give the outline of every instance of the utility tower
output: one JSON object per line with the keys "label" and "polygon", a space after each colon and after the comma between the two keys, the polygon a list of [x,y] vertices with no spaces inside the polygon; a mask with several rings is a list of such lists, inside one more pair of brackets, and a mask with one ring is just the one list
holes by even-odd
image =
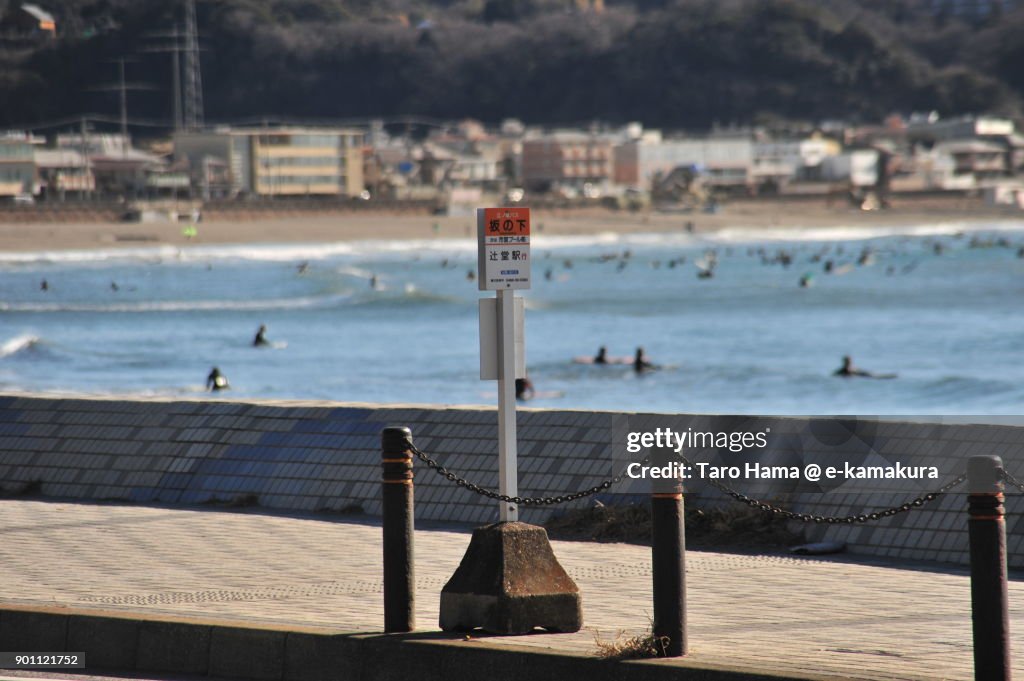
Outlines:
{"label": "utility tower", "polygon": [[195,0],[186,0],[185,35],[184,51],[185,55],[185,82],[184,123],[187,130],[194,131],[203,127],[204,121],[199,47]]}
{"label": "utility tower", "polygon": [[169,53],[173,56],[171,62],[172,88],[172,112],[173,128],[176,133],[184,128],[182,105],[181,69],[181,53],[185,50],[184,35],[179,25],[175,23],[171,31],[148,33],[146,37],[169,41],[165,44],[159,44],[144,49],[145,52],[158,53]]}

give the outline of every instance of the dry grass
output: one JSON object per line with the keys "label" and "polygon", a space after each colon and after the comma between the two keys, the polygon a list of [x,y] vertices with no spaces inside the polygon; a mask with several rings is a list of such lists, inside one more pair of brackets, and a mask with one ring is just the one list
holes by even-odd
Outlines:
{"label": "dry grass", "polygon": [[258,495],[249,493],[239,494],[229,498],[225,498],[214,496],[201,503],[201,505],[216,506],[227,508],[243,508],[256,507],[260,505]]}
{"label": "dry grass", "polygon": [[[685,518],[686,542],[689,547],[780,547],[803,543],[802,535],[790,530],[787,522],[770,513],[744,506],[732,505],[703,509],[697,508],[688,497]],[[645,504],[631,504],[619,506],[610,505],[571,510],[550,519],[544,524],[551,537],[558,539],[649,544],[652,528],[650,508]]]}
{"label": "dry grass", "polygon": [[618,660],[652,658],[665,656],[669,640],[666,636],[658,637],[649,631],[643,634],[628,637],[625,631],[620,630],[612,641],[602,640],[599,632],[595,631],[594,637],[598,657],[609,660]]}

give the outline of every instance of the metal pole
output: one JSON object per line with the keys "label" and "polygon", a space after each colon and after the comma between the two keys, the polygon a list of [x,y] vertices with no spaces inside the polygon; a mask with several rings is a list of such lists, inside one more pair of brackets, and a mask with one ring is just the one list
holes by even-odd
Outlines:
{"label": "metal pole", "polygon": [[[498,289],[497,294],[497,303],[499,370],[498,390],[499,394],[498,423],[499,451],[499,490],[501,494],[513,497],[517,496],[517,457],[515,379],[515,297],[513,289]],[[502,522],[518,520],[518,510],[517,505],[499,501],[500,513],[499,518]]]}
{"label": "metal pole", "polygon": [[125,144],[126,146],[128,138],[127,121],[127,106],[126,93],[127,87],[125,81],[125,59],[121,57],[118,61],[119,65],[120,91],[120,123],[122,139],[122,158],[126,153]]}
{"label": "metal pole", "polygon": [[414,506],[412,435],[408,428],[384,428],[381,434],[383,475],[382,479],[383,569],[385,628],[386,633],[414,631],[415,625],[414,527]]}
{"label": "metal pole", "polygon": [[667,637],[668,641],[664,651],[664,656],[675,657],[686,655],[687,649],[685,596],[685,548],[683,496],[681,490],[674,493],[652,493],[651,505],[652,515],[652,547],[653,611],[654,615],[653,632],[656,637]]}
{"label": "metal pole", "polygon": [[976,681],[1007,681],[1011,679],[1007,573],[1007,560],[1002,473],[1002,459],[997,456],[972,456],[967,464],[971,589],[975,677]]}
{"label": "metal pole", "polygon": [[174,40],[172,65],[173,69],[172,75],[173,103],[173,111],[174,131],[178,132],[183,128],[182,117],[180,71],[180,56],[181,45],[179,40],[178,25],[174,24],[173,39]]}

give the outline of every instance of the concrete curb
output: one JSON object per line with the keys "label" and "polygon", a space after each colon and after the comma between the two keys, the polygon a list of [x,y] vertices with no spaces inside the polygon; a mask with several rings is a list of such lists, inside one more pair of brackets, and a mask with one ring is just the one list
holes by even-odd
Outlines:
{"label": "concrete curb", "polygon": [[463,678],[508,681],[579,678],[597,681],[821,681],[827,678],[811,674],[796,676],[707,665],[693,659],[611,662],[587,656],[551,652],[535,648],[486,643],[485,639],[466,640],[435,632],[394,635],[343,632],[314,627],[288,627],[254,622],[251,626],[230,622],[100,610],[74,610],[53,606],[40,607],[6,603],[0,606],[0,650],[33,652],[84,651],[89,671],[101,671],[192,674],[271,681],[456,681]]}

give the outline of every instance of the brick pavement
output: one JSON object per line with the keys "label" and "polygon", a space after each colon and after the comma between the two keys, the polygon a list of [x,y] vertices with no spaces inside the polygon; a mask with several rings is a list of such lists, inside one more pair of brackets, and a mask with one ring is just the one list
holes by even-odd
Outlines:
{"label": "brick pavement", "polygon": [[[346,632],[382,630],[380,527],[372,520],[320,516],[282,516],[257,513],[1,500],[0,505],[0,602],[75,606],[139,613],[203,616],[234,621],[323,626]],[[692,659],[714,665],[779,672],[804,672],[867,679],[927,678],[972,679],[969,582],[964,570],[845,560],[692,552],[688,556],[688,610]],[[488,637],[489,642],[577,653],[593,653],[595,633],[610,639],[619,629],[637,633],[648,625],[651,608],[649,549],[632,545],[554,542],[556,553],[583,593],[585,629],[577,634]],[[418,628],[436,630],[439,591],[460,560],[470,538],[466,529],[449,527],[417,530]],[[1024,675],[1024,581],[1010,581],[1011,613],[1018,675]]]}

